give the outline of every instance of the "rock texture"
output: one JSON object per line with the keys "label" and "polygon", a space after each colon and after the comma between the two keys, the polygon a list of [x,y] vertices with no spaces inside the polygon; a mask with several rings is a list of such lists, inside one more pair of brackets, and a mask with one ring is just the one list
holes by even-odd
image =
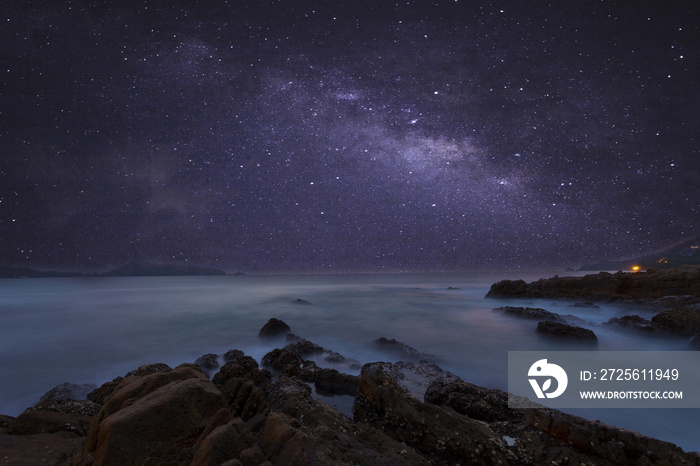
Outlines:
{"label": "rock texture", "polygon": [[283,321],[276,318],[271,318],[261,329],[259,333],[259,337],[271,338],[285,335],[291,331],[291,328]]}
{"label": "rock texture", "polygon": [[423,353],[408,345],[395,339],[388,339],[384,337],[380,337],[373,342],[375,347],[401,359],[406,359],[414,361],[418,361],[422,360],[429,361],[436,361],[436,356],[427,353]]}
{"label": "rock texture", "polygon": [[588,329],[552,321],[544,321],[539,322],[536,329],[537,333],[553,338],[572,340],[587,342],[597,342],[597,338],[594,332]]}
{"label": "rock texture", "polygon": [[[86,400],[46,400],[16,418],[0,416],[0,456],[6,464],[44,464],[81,466],[114,464],[215,466],[252,465],[453,465],[457,464],[528,465],[554,464],[643,465],[700,465],[700,455],[684,452],[672,444],[549,409],[510,409],[505,392],[472,385],[433,364],[409,362],[365,364],[359,377],[313,366],[289,349],[279,349],[266,354],[266,359],[281,370],[260,368],[255,360],[235,349],[227,353],[229,360],[210,381],[199,365],[183,364],[173,369],[161,364],[147,365],[111,381],[94,391],[103,402],[99,405]],[[313,396],[310,384],[326,383],[354,396],[353,420]],[[64,429],[66,419],[75,429]]]}
{"label": "rock texture", "polygon": [[510,315],[518,317],[537,320],[564,321],[564,320],[560,315],[541,308],[520,307],[504,306],[505,307],[494,308],[493,311],[501,311],[506,315]]}
{"label": "rock texture", "polygon": [[686,295],[700,300],[700,266],[695,265],[669,269],[649,270],[645,272],[632,273],[618,272],[614,274],[604,272],[577,277],[555,277],[528,283],[522,280],[506,280],[495,283],[487,293],[487,297],[561,298],[569,298],[579,300],[606,301],[649,301],[672,295]]}
{"label": "rock texture", "polygon": [[626,303],[639,307],[644,307],[657,312],[650,321],[634,315],[611,319],[607,324],[640,331],[683,336],[691,336],[700,334],[700,265],[690,265],[681,267],[634,273],[618,272],[614,274],[602,272],[581,277],[555,277],[536,281],[529,284],[522,280],[506,280],[494,283],[486,296],[497,298],[561,298],[579,300],[586,300],[582,304],[589,308],[596,305],[591,301]]}

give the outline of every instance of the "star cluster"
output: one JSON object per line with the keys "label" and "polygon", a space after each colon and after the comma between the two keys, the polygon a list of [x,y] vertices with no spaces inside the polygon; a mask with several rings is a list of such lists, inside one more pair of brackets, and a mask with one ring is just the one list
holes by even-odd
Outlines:
{"label": "star cluster", "polygon": [[18,2],[0,7],[0,91],[3,101],[0,110],[0,264],[101,271],[135,258],[186,262],[244,271],[409,271],[566,266],[651,252],[698,234],[698,176],[700,8],[693,2],[634,2],[624,6],[612,2],[418,1],[384,2],[189,1],[120,3],[84,0],[53,3]]}

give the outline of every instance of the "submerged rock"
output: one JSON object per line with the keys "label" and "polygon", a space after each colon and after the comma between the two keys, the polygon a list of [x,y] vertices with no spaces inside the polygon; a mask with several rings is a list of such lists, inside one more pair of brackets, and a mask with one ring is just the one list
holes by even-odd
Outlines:
{"label": "submerged rock", "polygon": [[645,332],[650,332],[654,331],[651,321],[643,318],[638,315],[626,315],[626,316],[610,318],[604,325],[610,325]]}
{"label": "submerged rock", "polygon": [[592,342],[597,342],[597,337],[594,332],[588,329],[552,321],[543,321],[538,323],[536,331],[541,334],[552,337],[572,340]]}
{"label": "submerged rock", "polygon": [[267,338],[274,337],[284,335],[290,332],[291,328],[283,321],[276,318],[271,318],[261,329],[258,336]]}
{"label": "submerged rock", "polygon": [[505,307],[494,308],[493,311],[501,311],[506,315],[511,315],[523,318],[539,320],[561,321],[565,320],[560,315],[541,308],[520,307],[504,306]]}
{"label": "submerged rock", "polygon": [[386,352],[394,354],[398,358],[416,361],[424,360],[427,361],[436,361],[436,356],[427,353],[423,353],[408,345],[395,339],[388,339],[384,337],[381,337],[373,341],[374,346]]}
{"label": "submerged rock", "polygon": [[600,309],[600,306],[597,305],[592,302],[588,301],[584,302],[576,302],[572,304],[569,305],[569,307],[583,308]]}

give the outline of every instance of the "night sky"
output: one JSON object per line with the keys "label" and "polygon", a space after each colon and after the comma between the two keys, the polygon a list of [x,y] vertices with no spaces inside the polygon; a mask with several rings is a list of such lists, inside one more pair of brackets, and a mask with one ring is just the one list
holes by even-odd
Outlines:
{"label": "night sky", "polygon": [[0,8],[0,265],[100,272],[136,259],[194,264],[244,272],[434,271],[565,267],[650,253],[700,235],[700,4],[696,1],[359,1],[3,1]]}

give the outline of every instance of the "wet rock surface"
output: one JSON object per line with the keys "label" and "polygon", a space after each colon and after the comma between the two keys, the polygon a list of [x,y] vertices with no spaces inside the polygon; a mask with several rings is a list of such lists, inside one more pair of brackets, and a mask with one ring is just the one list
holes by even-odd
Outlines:
{"label": "wet rock surface", "polygon": [[[635,314],[611,319],[605,324],[637,331],[662,335],[675,335],[688,337],[700,334],[700,265],[690,265],[675,268],[654,270],[634,273],[619,272],[615,273],[602,272],[581,277],[555,277],[528,283],[522,280],[503,280],[492,285],[486,296],[496,298],[529,298],[568,299],[577,300],[570,306],[595,308],[595,302],[611,302],[631,305],[638,309],[642,308],[656,313],[650,321]],[[551,321],[561,321],[557,318],[547,318]]]}
{"label": "wet rock surface", "polygon": [[276,318],[271,318],[261,329],[259,332],[259,336],[265,338],[272,338],[285,335],[291,331],[291,328],[283,321]]}
{"label": "wet rock surface", "polygon": [[[196,465],[357,465],[425,465],[492,464],[506,465],[581,464],[616,465],[641,464],[700,465],[700,456],[685,452],[674,445],[617,428],[548,409],[509,409],[507,393],[470,384],[428,362],[377,362],[364,365],[359,376],[319,367],[298,353],[318,355],[328,351],[306,340],[300,345],[275,349],[263,357],[263,367],[239,350],[226,352],[226,362],[210,381],[199,365],[185,364],[172,368],[161,364],[147,365],[104,384],[91,394],[102,403],[85,400],[44,400],[16,418],[0,415],[0,458],[11,464],[107,465],[140,464]],[[352,419],[312,395],[314,390],[354,397]]]}
{"label": "wet rock surface", "polygon": [[536,330],[538,334],[546,336],[551,338],[571,340],[585,342],[597,342],[597,338],[594,332],[586,328],[574,326],[552,321],[543,321],[538,323]]}
{"label": "wet rock surface", "polygon": [[395,339],[388,339],[384,337],[380,337],[373,342],[374,347],[396,357],[413,361],[419,361],[423,360],[432,362],[436,360],[435,356],[431,354],[421,352],[406,344]]}
{"label": "wet rock surface", "polygon": [[523,318],[538,320],[546,320],[563,322],[564,320],[560,315],[541,308],[521,307],[506,306],[502,307],[492,309],[501,312],[505,315],[510,315]]}
{"label": "wet rock surface", "polygon": [[647,302],[662,299],[668,296],[686,296],[686,305],[700,300],[700,266],[693,265],[675,268],[652,270],[645,272],[628,273],[622,271],[615,273],[602,272],[581,277],[554,277],[535,281],[528,284],[522,280],[503,280],[492,285],[486,297],[563,298],[591,301],[614,301]]}

